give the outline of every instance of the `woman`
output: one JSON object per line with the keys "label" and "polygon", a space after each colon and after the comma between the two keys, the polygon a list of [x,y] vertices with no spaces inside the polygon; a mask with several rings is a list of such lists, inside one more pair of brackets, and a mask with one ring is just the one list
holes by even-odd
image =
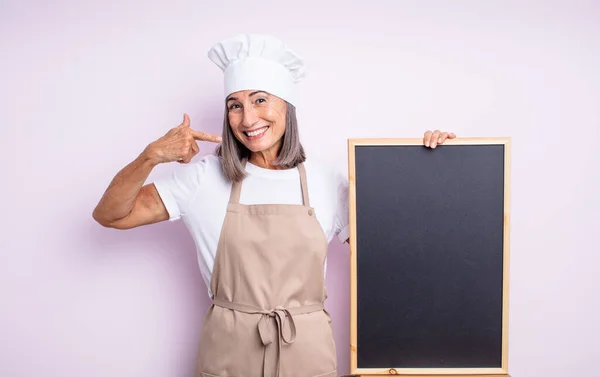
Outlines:
{"label": "woman", "polygon": [[[222,138],[192,129],[187,114],[181,124],[146,147],[137,159],[121,170],[113,180],[94,211],[94,218],[103,226],[126,229],[167,220],[183,219],[196,243],[200,268],[213,302],[206,315],[199,346],[197,376],[234,376],[238,377],[275,376],[337,376],[336,352],[329,317],[323,306],[326,297],[325,273],[328,244],[334,236],[348,241],[347,182],[319,164],[307,161],[299,139],[293,85],[303,79],[305,71],[303,60],[279,40],[266,36],[242,34],[216,44],[209,52],[209,58],[223,70],[225,79],[225,113]],[[187,164],[168,178],[143,185],[155,165],[173,161]],[[198,152],[197,140],[220,142],[215,155],[206,156],[193,164],[188,164]],[[423,143],[433,148],[456,135],[427,131]]]}

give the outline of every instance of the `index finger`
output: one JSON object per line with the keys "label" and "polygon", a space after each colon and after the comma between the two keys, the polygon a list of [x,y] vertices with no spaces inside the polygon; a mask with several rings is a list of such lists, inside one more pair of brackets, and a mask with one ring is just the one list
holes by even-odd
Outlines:
{"label": "index finger", "polygon": [[214,142],[221,142],[222,140],[221,136],[206,133],[192,129],[190,129],[190,131],[195,140],[207,141]]}

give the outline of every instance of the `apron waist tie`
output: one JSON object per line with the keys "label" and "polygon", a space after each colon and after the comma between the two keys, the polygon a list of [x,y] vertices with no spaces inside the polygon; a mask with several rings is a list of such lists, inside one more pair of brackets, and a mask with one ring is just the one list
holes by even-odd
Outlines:
{"label": "apron waist tie", "polygon": [[[279,306],[271,310],[265,310],[244,304],[236,303],[217,298],[213,298],[213,304],[224,308],[249,314],[262,314],[261,318],[258,323],[258,331],[262,342],[265,347],[263,369],[263,376],[268,377],[279,377],[281,347],[283,341],[287,344],[291,344],[295,341],[296,335],[296,328],[293,316],[295,315],[306,314],[323,310],[325,309],[323,303],[291,308],[286,308]],[[275,321],[277,330],[277,334],[273,334],[272,328],[269,324],[271,319]],[[286,323],[289,324],[290,332],[288,338],[284,331]],[[273,340],[277,340],[277,348],[274,348]]]}

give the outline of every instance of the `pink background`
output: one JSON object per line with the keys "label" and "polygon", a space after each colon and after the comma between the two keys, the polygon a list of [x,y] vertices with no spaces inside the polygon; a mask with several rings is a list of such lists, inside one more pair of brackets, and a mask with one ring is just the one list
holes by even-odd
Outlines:
{"label": "pink background", "polygon": [[[67,1],[0,1],[0,139],[2,216],[0,222],[0,375],[8,377],[39,376],[76,377],[192,377],[198,336],[208,300],[196,263],[195,247],[182,223],[164,223],[128,231],[107,230],[94,223],[90,214],[112,177],[150,142],[181,121],[183,112],[189,112],[195,129],[218,133],[221,122],[222,74],[205,56],[210,44],[239,32],[266,32],[281,37],[308,60],[309,75],[299,88],[302,99],[298,110],[302,136],[310,158],[319,158],[347,171],[347,137],[420,137],[425,129],[440,128],[465,136],[511,136],[513,141],[510,337],[510,372],[517,377],[597,376],[600,357],[599,232],[600,223],[598,142],[600,123],[600,5],[593,1],[370,1],[353,4],[348,1]],[[328,271],[329,309],[333,317],[341,374],[349,371],[349,247],[333,243]],[[163,165],[151,177],[167,175],[176,165]],[[211,153],[211,145],[201,145],[203,153]]]}

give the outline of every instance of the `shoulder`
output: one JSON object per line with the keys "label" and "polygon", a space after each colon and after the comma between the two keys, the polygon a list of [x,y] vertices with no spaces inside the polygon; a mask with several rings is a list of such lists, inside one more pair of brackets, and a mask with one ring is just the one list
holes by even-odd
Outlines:
{"label": "shoulder", "polygon": [[177,219],[188,210],[188,205],[196,198],[199,191],[204,188],[219,187],[219,183],[226,184],[226,180],[222,171],[220,159],[216,156],[205,155],[192,163],[176,166],[168,176],[153,180],[153,183],[169,214],[171,220]]}
{"label": "shoulder", "polygon": [[213,154],[209,154],[201,157],[195,164],[201,166],[205,171],[209,171],[212,173],[222,173],[222,166],[221,159],[217,156]]}
{"label": "shoulder", "polygon": [[163,188],[167,188],[173,191],[181,191],[182,194],[190,195],[200,186],[205,182],[221,181],[225,179],[221,166],[221,161],[217,156],[211,155],[205,155],[193,162],[182,165],[175,164],[176,166],[172,170],[170,175],[154,180],[154,184]]}
{"label": "shoulder", "polygon": [[316,178],[323,181],[336,185],[342,184],[347,181],[347,173],[343,170],[327,162],[313,159],[309,160],[307,159],[304,164],[308,175]]}
{"label": "shoulder", "polygon": [[199,181],[208,178],[219,178],[224,177],[221,161],[218,156],[212,155],[206,155],[201,157],[195,161],[189,164],[183,166],[179,168],[181,172],[185,172],[188,174],[196,175]]}
{"label": "shoulder", "polygon": [[331,193],[336,196],[343,194],[343,192],[347,190],[348,184],[347,173],[342,169],[324,161],[316,160],[308,160],[304,164],[306,169],[309,188],[314,187]]}

